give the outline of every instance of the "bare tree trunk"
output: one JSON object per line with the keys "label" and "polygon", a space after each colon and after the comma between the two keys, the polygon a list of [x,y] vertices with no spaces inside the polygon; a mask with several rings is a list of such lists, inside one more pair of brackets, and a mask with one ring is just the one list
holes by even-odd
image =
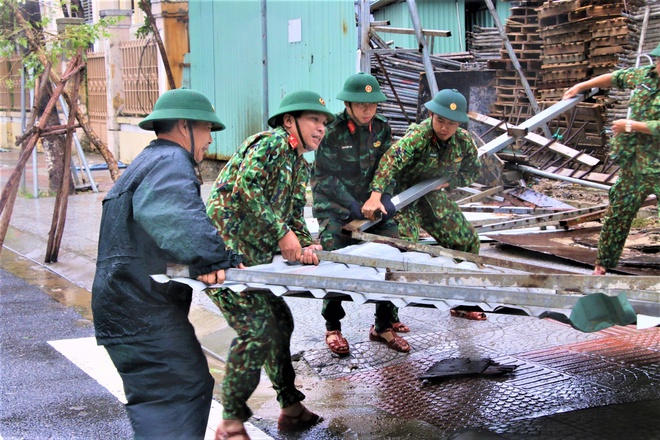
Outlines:
{"label": "bare tree trunk", "polygon": [[[63,76],[63,80],[59,82],[50,99],[44,111],[44,117],[40,119],[34,130],[28,130],[32,133],[29,138],[23,137],[23,144],[16,167],[10,176],[0,196],[0,250],[1,250],[7,230],[19,184],[19,179],[40,135],[41,130],[45,128],[48,117],[55,107],[58,97],[64,89],[65,83],[68,78],[83,68],[85,64],[81,64],[77,66],[71,64]],[[50,66],[48,63],[46,69],[50,71]]]}
{"label": "bare tree trunk", "polygon": [[152,13],[150,0],[140,0],[141,9],[145,12],[148,21],[157,43],[167,76],[170,89],[175,89],[176,85],[174,80],[166,50],[158,29],[156,23],[155,19]]}
{"label": "bare tree trunk", "polygon": [[[43,135],[42,140],[46,160],[48,175],[48,185],[50,193],[56,193],[59,189],[63,173],[68,172],[68,166],[62,167],[65,151],[65,144],[64,133],[57,134]],[[52,96],[52,88],[50,84],[47,84],[45,90],[38,105],[38,116],[41,117],[46,105]],[[59,126],[61,122],[57,112],[57,107],[55,107],[48,117],[46,127],[52,127]]]}

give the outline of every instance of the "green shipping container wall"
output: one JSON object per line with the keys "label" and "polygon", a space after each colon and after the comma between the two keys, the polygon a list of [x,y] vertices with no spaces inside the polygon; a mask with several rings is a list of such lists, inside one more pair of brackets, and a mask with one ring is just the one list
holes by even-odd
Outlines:
{"label": "green shipping container wall", "polygon": [[[494,27],[494,22],[484,0],[415,0],[422,28],[432,30],[451,30],[451,37],[433,37],[429,47],[431,52],[435,54],[466,52],[466,32],[471,32],[471,26]],[[413,28],[407,3],[405,2],[388,5],[373,12],[374,20],[381,21],[389,20],[392,27]],[[387,41],[393,41],[393,47],[414,48],[418,46],[415,35],[389,34],[384,33],[380,36]],[[493,0],[501,22],[504,24],[510,15],[510,3],[501,1]]]}
{"label": "green shipping container wall", "polygon": [[[213,135],[215,140],[206,156],[222,160],[227,160],[247,137],[266,128],[267,115],[276,111],[283,96],[290,92],[303,89],[315,91],[323,97],[330,111],[335,112],[343,108],[343,103],[335,99],[346,77],[356,71],[358,65],[356,52],[358,43],[354,0],[189,0],[190,70],[190,86],[208,95],[226,129]],[[267,54],[264,60],[264,46]]]}

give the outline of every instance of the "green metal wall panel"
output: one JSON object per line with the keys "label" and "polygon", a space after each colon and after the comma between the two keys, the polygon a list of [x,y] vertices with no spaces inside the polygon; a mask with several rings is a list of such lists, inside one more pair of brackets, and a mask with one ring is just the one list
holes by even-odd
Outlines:
{"label": "green metal wall panel", "polygon": [[[484,2],[480,2],[486,10],[466,17],[466,6],[473,10],[475,1],[469,1],[467,5],[465,0],[417,0],[416,2],[422,28],[436,30],[451,30],[452,37],[434,37],[432,42],[431,53],[440,54],[444,53],[463,52],[466,48],[466,23],[471,23],[483,26],[493,26],[493,20]],[[406,1],[387,6],[374,12],[374,20],[389,20],[392,27],[412,28],[412,23]],[[414,36],[391,34],[382,34],[383,39],[394,41],[394,46],[409,48],[417,48],[417,42]],[[504,23],[510,14],[508,2],[494,1],[500,19]]]}
{"label": "green metal wall panel", "polygon": [[263,90],[262,67],[261,20],[261,5],[259,0],[190,0],[189,4],[190,64],[191,87],[207,94],[214,104],[221,120],[228,128],[214,135],[215,142],[211,146],[206,156],[221,159],[228,158],[246,137],[262,129],[262,98]]}
{"label": "green metal wall panel", "polygon": [[[308,0],[304,1],[270,0],[268,4],[268,45],[269,91],[269,112],[275,112],[286,93],[303,89],[313,90],[323,97],[329,109],[334,112],[343,108],[343,103],[335,98],[341,89],[345,78],[356,71],[358,65],[356,52],[358,41],[355,16],[355,8],[352,0]],[[299,20],[301,27],[301,37],[299,42],[289,42],[289,20]]]}
{"label": "green metal wall panel", "polygon": [[[214,135],[216,140],[206,156],[226,160],[248,136],[264,129],[263,100],[266,92],[268,101],[268,114],[278,109],[282,97],[289,92],[302,89],[314,90],[324,98],[330,110],[334,112],[342,108],[342,103],[335,98],[347,76],[356,71],[357,32],[355,22],[355,8],[352,0],[266,0],[267,58],[268,79],[265,90],[263,78],[262,21],[262,0],[189,0],[190,34],[190,79],[192,87],[211,96],[221,120],[227,125],[226,130]],[[301,37],[299,42],[289,42],[289,20],[300,20]]]}

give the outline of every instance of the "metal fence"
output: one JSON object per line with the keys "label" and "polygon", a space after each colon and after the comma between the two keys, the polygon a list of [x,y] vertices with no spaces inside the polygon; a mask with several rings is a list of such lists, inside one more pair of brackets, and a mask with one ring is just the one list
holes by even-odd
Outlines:
{"label": "metal fence", "polygon": [[107,142],[107,90],[106,83],[105,54],[102,52],[94,52],[88,51],[87,56],[87,89],[88,105],[89,123],[93,130],[100,138],[104,143]]}
{"label": "metal fence", "polygon": [[123,65],[123,83],[125,99],[122,115],[142,116],[150,113],[159,95],[158,72],[158,54],[156,44],[151,40],[140,39],[127,41],[120,43]]}
{"label": "metal fence", "polygon": [[[0,59],[0,110],[20,111],[21,76],[22,60],[20,56],[16,56],[8,59],[6,58]],[[29,96],[26,89],[26,106],[29,106]]]}

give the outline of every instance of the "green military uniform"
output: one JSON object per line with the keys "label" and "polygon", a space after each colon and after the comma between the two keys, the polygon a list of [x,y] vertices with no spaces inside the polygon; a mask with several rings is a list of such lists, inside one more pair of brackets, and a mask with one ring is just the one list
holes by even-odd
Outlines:
{"label": "green military uniform", "polygon": [[[311,166],[295,147],[295,139],[281,127],[251,136],[239,147],[217,178],[207,202],[207,213],[220,232],[228,248],[243,254],[247,266],[270,263],[278,248],[278,241],[291,230],[295,233],[303,247],[313,244],[304,219],[305,194]],[[252,414],[246,402],[258,385],[262,366],[271,380],[281,407],[287,407],[303,400],[306,396],[295,387],[295,375],[290,356],[290,339],[294,328],[293,317],[285,301],[271,292],[250,290],[236,293],[227,287],[208,292],[209,296],[220,309],[230,325],[237,333],[229,352],[222,392],[225,419],[246,421]],[[278,115],[304,110],[323,112],[331,120],[335,117],[326,110],[322,99],[313,92],[295,92],[286,96],[280,106]],[[305,101],[312,97],[322,103],[310,104]],[[276,124],[274,116],[269,119],[270,126]]]}
{"label": "green military uniform", "polygon": [[[356,201],[360,206],[370,197],[370,185],[380,158],[391,147],[391,129],[386,119],[376,114],[369,124],[361,126],[355,123],[345,110],[336,115],[336,119],[327,129],[326,135],[316,154],[315,166],[312,181],[313,201],[313,211],[321,226],[319,238],[323,249],[333,250],[358,243],[342,232],[342,227],[351,220],[349,207]],[[327,331],[341,330],[340,320],[346,316],[340,300],[323,300],[322,315],[326,321]],[[399,322],[398,308],[388,301],[376,303],[376,331],[382,332],[390,327],[392,323]],[[379,223],[369,230],[370,233],[398,238],[397,224],[391,219]],[[394,187],[393,181],[384,192],[391,193]]]}
{"label": "green military uniform", "polygon": [[645,122],[652,134],[636,132],[620,134],[613,138],[611,149],[613,157],[621,167],[618,179],[609,192],[610,204],[605,214],[603,225],[599,240],[597,264],[607,268],[613,268],[617,266],[633,221],[646,197],[651,194],[660,197],[660,123],[660,81],[654,65],[649,67],[622,69],[612,73],[612,84],[617,88],[634,90],[629,104],[631,111],[629,119]]}
{"label": "green military uniform", "polygon": [[[433,130],[431,117],[417,125],[413,123],[406,133],[381,159],[371,186],[372,191],[384,193],[393,180],[397,182],[398,193],[426,179],[442,177],[448,177],[449,190],[472,183],[477,177],[481,166],[475,144],[467,131],[459,128],[453,136],[445,142],[438,139]],[[456,203],[450,200],[445,191],[438,190],[430,193],[398,212],[395,218],[399,226],[399,233],[403,238],[415,241],[419,239],[420,228],[424,228],[442,247],[478,254],[480,245],[477,233],[464,216]]]}

